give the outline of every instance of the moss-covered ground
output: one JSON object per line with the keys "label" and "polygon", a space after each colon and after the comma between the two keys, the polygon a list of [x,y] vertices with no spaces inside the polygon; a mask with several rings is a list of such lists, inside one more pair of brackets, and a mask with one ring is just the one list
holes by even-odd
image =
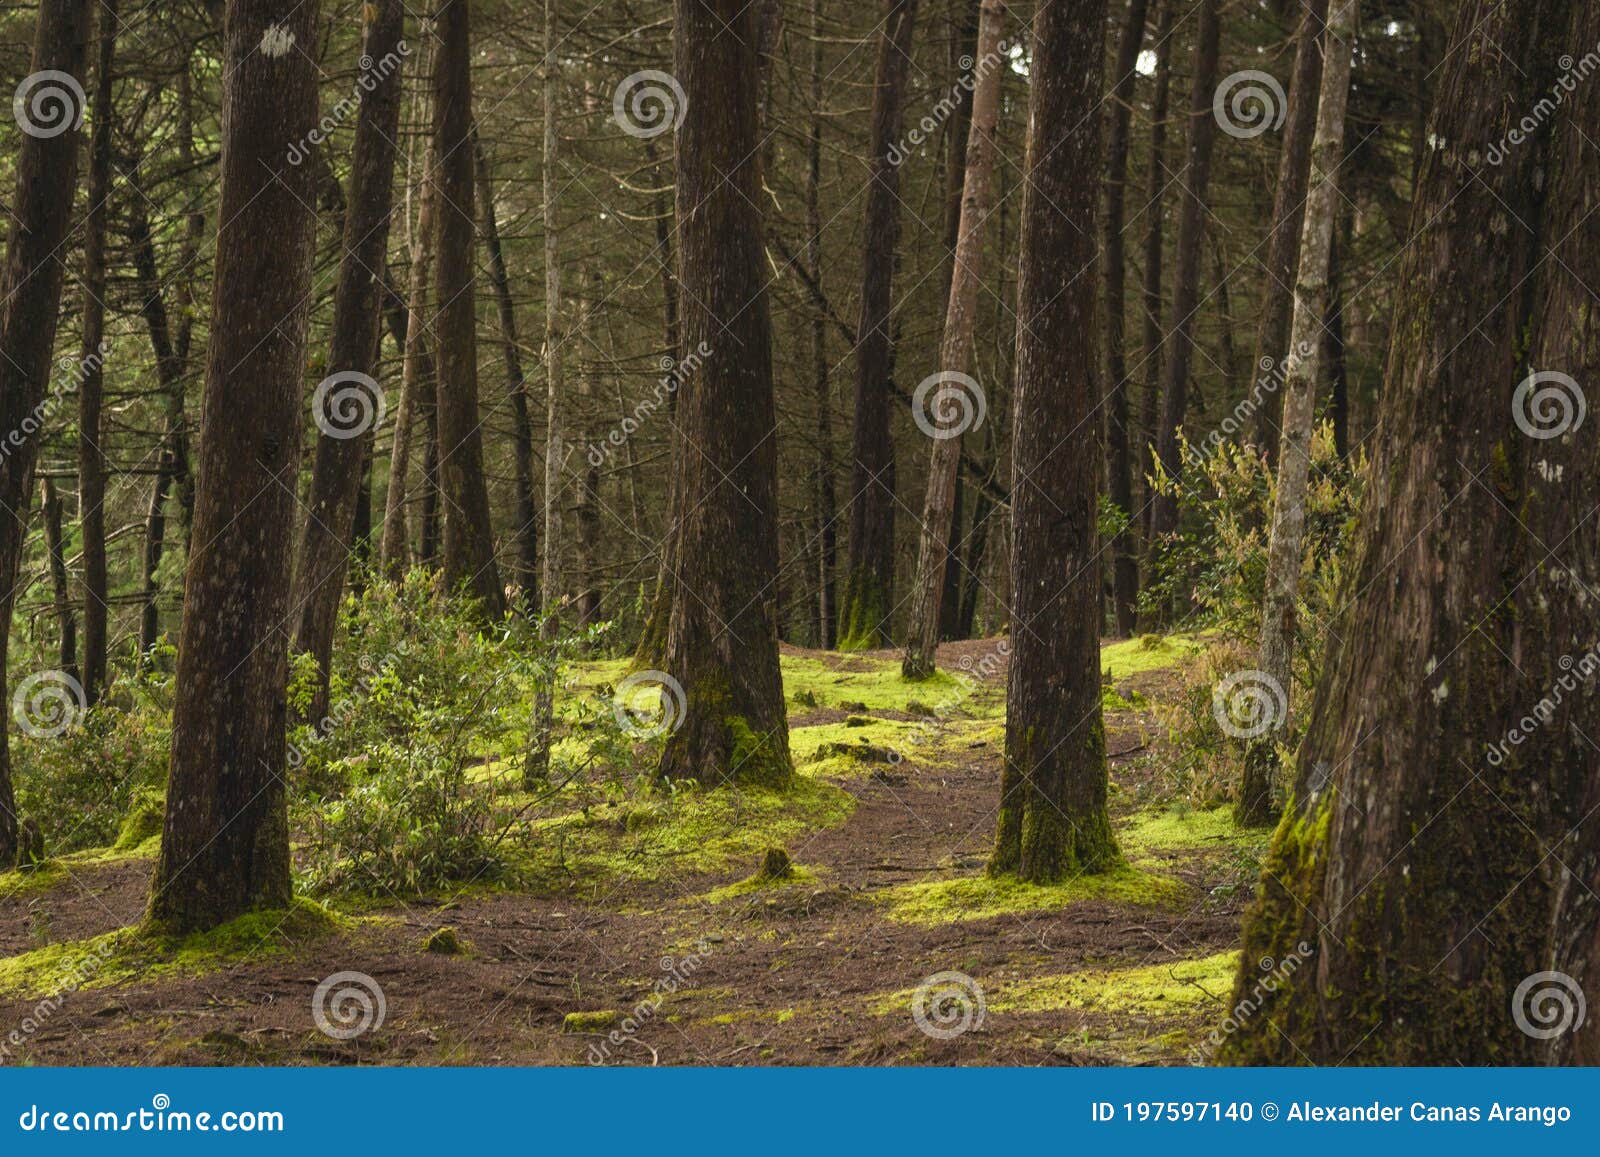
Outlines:
{"label": "moss-covered ground", "polygon": [[[1004,746],[1005,645],[1000,639],[945,646],[934,679],[905,682],[891,652],[783,653],[795,778],[789,788],[660,786],[646,774],[653,747],[635,746],[638,774],[526,791],[516,758],[488,752],[467,770],[468,783],[518,821],[494,878],[407,891],[324,892],[285,911],[254,914],[199,937],[158,937],[142,927],[145,884],[159,841],[160,797],[141,795],[115,843],[0,875],[0,1017],[51,1004],[49,1030],[31,1033],[20,1055],[39,1062],[312,1063],[371,1058],[390,1063],[990,1063],[1182,1061],[1187,1044],[1222,1018],[1237,950],[1237,922],[1265,837],[1236,830],[1224,808],[1192,808],[1164,786],[1164,709],[1201,648],[1195,640],[1144,638],[1106,645],[1100,659],[1118,867],[1043,887],[986,873]],[[318,1033],[310,1008],[317,983],[339,972],[361,973],[386,994],[387,1022],[352,1042]],[[946,1037],[920,1029],[917,1008],[952,974],[973,1002],[967,1030]],[[582,663],[568,688],[574,694],[616,685],[631,668],[621,659]]]}

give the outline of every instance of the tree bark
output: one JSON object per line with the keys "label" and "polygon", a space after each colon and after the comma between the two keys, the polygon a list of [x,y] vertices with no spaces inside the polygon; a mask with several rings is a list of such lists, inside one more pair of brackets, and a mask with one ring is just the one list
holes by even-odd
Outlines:
{"label": "tree bark", "polygon": [[82,683],[86,706],[96,704],[107,680],[108,618],[108,582],[105,521],[106,467],[101,427],[104,381],[107,214],[111,181],[115,51],[120,0],[101,0],[99,36],[88,181],[88,205],[84,228],[84,285],[79,366],[78,494],[84,588]]}
{"label": "tree bark", "polygon": [[[1261,312],[1252,367],[1264,366],[1267,358],[1280,365],[1291,357],[1290,331],[1311,158],[1311,144],[1315,126],[1323,65],[1322,32],[1328,10],[1328,0],[1307,0],[1296,35],[1296,49],[1280,152],[1271,228],[1267,240],[1266,277],[1260,306]],[[1255,414],[1255,441],[1271,463],[1276,461],[1282,405],[1278,391],[1264,393]]]}
{"label": "tree bark", "polygon": [[439,161],[432,174],[436,187],[437,236],[436,283],[438,470],[443,511],[442,570],[447,589],[472,595],[490,622],[504,615],[504,593],[498,574],[483,459],[476,356],[475,236],[473,159],[470,141],[472,118],[469,0],[441,0],[434,19],[439,39],[435,58],[433,126]]}
{"label": "tree bark", "polygon": [[1285,363],[1285,402],[1259,646],[1259,673],[1279,708],[1269,715],[1265,731],[1247,744],[1237,812],[1241,824],[1266,824],[1276,817],[1277,742],[1287,731],[1293,696],[1293,674],[1299,578],[1303,562],[1307,492],[1324,321],[1327,311],[1330,258],[1339,205],[1338,170],[1342,161],[1345,120],[1358,19],[1357,0],[1332,0],[1311,162],[1310,186],[1304,213],[1289,354]]}
{"label": "tree bark", "polygon": [[685,448],[678,464],[679,560],[665,669],[683,687],[684,709],[663,750],[659,773],[670,779],[785,785],[792,774],[777,642],[776,582],[778,573],[776,433],[757,136],[759,90],[754,11],[742,0],[675,0],[675,74],[688,98],[677,134],[677,203],[685,349],[712,351],[684,387],[677,407]]}
{"label": "tree bark", "polygon": [[999,47],[1006,19],[1002,0],[982,0],[960,230],[940,350],[940,373],[953,376],[928,395],[925,421],[932,430],[928,477],[902,670],[905,678],[918,679],[932,675],[956,480],[961,454],[961,434],[983,403],[981,384],[975,398],[965,381],[971,359],[986,217],[991,203],[1000,80],[1003,69]]}
{"label": "tree bark", "polygon": [[533,482],[533,438],[528,405],[527,386],[521,360],[514,307],[491,188],[488,161],[474,127],[473,140],[481,198],[480,217],[488,255],[506,365],[507,385],[513,416],[513,458],[516,511],[515,537],[517,550],[514,575],[522,606],[530,611],[538,606],[538,527]]}
{"label": "tree bark", "polygon": [[864,212],[861,301],[856,344],[850,487],[848,501],[850,531],[839,611],[838,646],[848,651],[887,644],[894,573],[894,456],[890,427],[893,362],[893,337],[890,323],[899,228],[899,164],[900,128],[916,11],[916,0],[885,0],[885,15],[879,37],[869,127],[869,170]]}
{"label": "tree bark", "polygon": [[[402,370],[401,398],[396,418],[380,547],[380,564],[387,577],[397,580],[411,562],[407,512],[410,464],[419,425],[425,437],[424,501],[433,494],[435,464],[428,466],[435,444],[432,418],[436,373],[428,333],[429,290],[436,233],[435,187],[430,175],[437,165],[436,150],[431,143],[424,152],[423,175],[416,183],[419,201],[415,230],[412,237],[406,301],[407,313]],[[421,556],[424,561],[433,558],[424,545]],[[421,520],[426,530],[428,520],[426,511]]]}
{"label": "tree bark", "polygon": [[[833,405],[827,349],[827,318],[822,308],[814,302],[810,327],[814,396],[817,414],[817,439],[815,540],[817,551],[816,645],[831,650],[837,639],[836,579],[837,551],[837,503],[833,433]],[[812,278],[820,287],[822,278],[822,243],[824,227],[821,205],[824,75],[821,0],[811,0],[810,100],[811,104],[805,191],[807,242],[803,254]]]}
{"label": "tree bark", "polygon": [[[1106,137],[1107,174],[1104,231],[1106,394],[1108,493],[1111,503],[1130,519],[1134,518],[1132,445],[1129,427],[1128,374],[1125,348],[1126,272],[1124,208],[1131,106],[1137,77],[1137,64],[1146,20],[1148,0],[1129,0],[1115,59]],[[1139,576],[1131,527],[1112,541],[1113,604],[1118,633],[1129,637],[1135,632]]]}
{"label": "tree bark", "polygon": [[313,421],[319,432],[298,555],[292,605],[295,618],[293,649],[313,656],[319,669],[307,716],[315,721],[327,714],[334,635],[352,547],[356,508],[362,487],[363,469],[382,414],[383,395],[373,376],[382,321],[383,291],[381,273],[386,267],[402,75],[399,65],[404,21],[403,0],[379,0],[367,4],[360,85],[363,93],[356,120],[349,187],[326,377],[313,400]]}
{"label": "tree bark", "polygon": [[[1255,1011],[1223,1045],[1223,1059],[1254,1064],[1593,1064],[1600,1060],[1600,1018],[1561,1014],[1558,1001],[1600,983],[1600,754],[1591,739],[1600,725],[1593,594],[1600,572],[1600,538],[1585,528],[1600,488],[1600,443],[1579,416],[1582,384],[1600,380],[1600,320],[1585,282],[1600,265],[1600,233],[1583,224],[1593,210],[1592,143],[1600,132],[1600,87],[1576,82],[1519,145],[1504,144],[1556,85],[1563,51],[1600,40],[1600,6],[1585,0],[1469,0],[1460,4],[1434,107],[1400,288],[1369,482],[1327,664],[1298,753],[1295,793],[1265,861],[1262,888],[1246,920],[1235,1000],[1253,993]],[[1281,983],[1263,992],[1255,960],[1310,958]]]}
{"label": "tree bark", "polygon": [[[1166,334],[1166,357],[1163,367],[1160,419],[1156,434],[1156,457],[1167,478],[1177,480],[1181,473],[1178,433],[1185,419],[1202,252],[1206,207],[1216,127],[1212,106],[1218,68],[1220,32],[1217,0],[1200,0],[1194,52],[1188,122],[1187,164],[1181,182],[1181,206],[1175,260],[1171,321]],[[1155,550],[1178,528],[1178,497],[1170,492],[1154,496],[1151,533]]]}
{"label": "tree bark", "polygon": [[[37,76],[42,72],[65,72],[81,87],[91,20],[88,0],[41,0],[27,90],[27,111],[19,114],[23,133],[17,145],[15,193],[10,208],[12,223],[0,285],[0,426],[10,432],[0,464],[0,677],[4,677],[8,644],[42,424],[36,410],[45,404],[64,273],[61,249],[67,235],[77,174],[81,104],[61,83]],[[15,863],[18,851],[18,822],[11,778],[7,727],[0,727],[0,868]]]}
{"label": "tree bark", "polygon": [[77,631],[76,614],[72,601],[63,540],[63,503],[56,491],[53,479],[46,475],[43,479],[42,503],[49,571],[51,576],[53,600],[58,626],[58,666],[61,672],[82,686],[77,657]]}
{"label": "tree bark", "polygon": [[1142,309],[1142,374],[1145,386],[1141,408],[1139,455],[1140,477],[1146,480],[1140,520],[1146,554],[1150,553],[1150,530],[1154,499],[1147,480],[1153,475],[1154,447],[1159,420],[1161,367],[1163,363],[1162,290],[1164,258],[1164,217],[1165,193],[1170,177],[1166,163],[1167,118],[1169,109],[1172,6],[1174,0],[1153,0],[1157,10],[1153,36],[1155,58],[1144,215]]}
{"label": "tree bark", "polygon": [[160,856],[152,883],[150,917],[156,926],[178,931],[211,928],[253,908],[283,908],[290,900],[290,864],[285,786],[287,639],[281,628],[288,619],[297,476],[301,445],[301,375],[305,361],[315,221],[311,170],[286,163],[283,141],[305,138],[317,117],[317,67],[303,47],[315,44],[318,4],[285,0],[229,0],[224,38],[224,91],[220,205],[203,408],[204,430],[179,648],[171,758]]}
{"label": "tree bark", "polygon": [[1098,543],[1098,482],[1103,460],[1095,346],[1070,336],[1092,332],[1096,310],[1096,230],[1101,174],[1101,118],[1083,115],[1101,96],[1105,0],[1041,0],[1034,19],[1027,158],[1019,252],[1017,377],[1013,432],[1011,599],[1011,654],[1008,675],[1006,745],[992,874],[1014,874],[1030,882],[1051,882],[1111,867],[1119,858],[1107,811],[1108,777],[1101,706],[1099,651],[1101,588]]}

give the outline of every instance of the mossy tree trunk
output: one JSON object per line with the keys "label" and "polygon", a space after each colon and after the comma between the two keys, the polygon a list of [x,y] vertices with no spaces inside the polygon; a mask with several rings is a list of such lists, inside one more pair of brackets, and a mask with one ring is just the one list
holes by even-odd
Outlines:
{"label": "mossy tree trunk", "polygon": [[231,0],[227,7],[220,201],[197,493],[180,637],[171,756],[161,850],[152,885],[150,916],[160,926],[182,931],[209,928],[253,908],[284,907],[290,899],[290,864],[285,784],[287,645],[291,555],[301,443],[301,414],[315,221],[311,167],[287,163],[283,142],[305,138],[317,118],[317,64],[301,47],[316,43],[318,5],[287,0]]}
{"label": "mossy tree trunk", "polygon": [[848,501],[850,530],[844,583],[839,606],[838,645],[849,651],[886,645],[892,608],[895,468],[890,420],[894,355],[891,318],[901,202],[898,194],[901,121],[916,12],[916,0],[885,0],[885,16],[879,32],[875,79],[869,119],[869,176],[864,198],[861,304],[855,351],[854,409]]}
{"label": "mossy tree trunk", "polygon": [[[382,0],[365,5],[366,23],[362,45],[361,100],[357,115],[327,370],[331,375],[350,374],[370,379],[376,365],[383,304],[380,272],[386,265],[402,75],[399,64],[404,15],[402,0]],[[302,525],[293,593],[295,650],[313,655],[319,669],[307,716],[315,720],[327,715],[333,647],[339,607],[349,566],[365,463],[376,434],[379,400],[358,377],[344,379],[313,405],[316,439],[307,513]]]}
{"label": "mossy tree trunk", "polygon": [[682,684],[686,708],[661,757],[660,772],[666,778],[699,780],[714,785],[730,781],[785,784],[792,774],[777,643],[777,467],[770,321],[766,292],[757,125],[759,94],[756,13],[744,0],[676,0],[674,72],[688,99],[677,134],[677,207],[684,348],[712,351],[683,386],[677,409],[683,451],[676,462],[678,550],[665,670]]}
{"label": "mossy tree trunk", "polygon": [[1074,336],[1091,332],[1096,311],[1096,220],[1101,189],[1101,118],[1082,114],[1100,99],[1105,0],[1042,0],[1035,15],[1026,174],[1019,248],[1017,375],[1013,423],[1011,640],[1002,795],[991,871],[1043,883],[1114,865],[1118,856],[1107,813],[1108,777],[1101,707],[1099,648],[1101,589],[1098,543],[1098,480],[1102,464],[1095,346]]}
{"label": "mossy tree trunk", "polygon": [[[1593,590],[1600,584],[1600,539],[1586,526],[1600,491],[1600,447],[1589,421],[1576,426],[1577,384],[1600,381],[1600,318],[1587,285],[1600,265],[1600,233],[1592,228],[1594,141],[1600,138],[1600,87],[1577,82],[1523,143],[1508,146],[1510,131],[1557,86],[1561,54],[1600,40],[1600,6],[1589,0],[1470,0],[1460,6],[1434,109],[1402,280],[1367,497],[1327,665],[1299,752],[1294,804],[1277,829],[1257,902],[1247,916],[1236,999],[1262,1002],[1224,1046],[1224,1059],[1253,1063],[1478,1064],[1600,1062],[1600,1017],[1537,1036],[1518,1026],[1545,1027],[1523,983],[1566,985],[1535,974],[1558,972],[1593,996],[1600,978],[1600,730]],[[1286,957],[1303,943],[1315,956],[1272,992],[1258,993],[1255,960]]]}
{"label": "mossy tree trunk", "polygon": [[1241,824],[1268,824],[1277,817],[1278,742],[1286,734],[1293,697],[1293,663],[1297,634],[1299,579],[1304,560],[1307,497],[1324,324],[1328,305],[1332,248],[1339,204],[1338,170],[1344,159],[1344,128],[1359,15],[1356,0],[1334,0],[1324,40],[1326,60],[1321,72],[1315,133],[1311,153],[1310,187],[1304,208],[1289,350],[1284,359],[1285,396],[1259,645],[1259,669],[1283,709],[1267,720],[1267,731],[1247,745],[1236,813]]}

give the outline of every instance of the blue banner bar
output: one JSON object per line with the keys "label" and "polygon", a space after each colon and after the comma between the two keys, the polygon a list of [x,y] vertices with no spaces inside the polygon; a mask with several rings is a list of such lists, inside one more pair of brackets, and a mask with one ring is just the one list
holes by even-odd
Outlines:
{"label": "blue banner bar", "polygon": [[1296,1154],[1449,1144],[1451,1154],[1543,1146],[1590,1153],[1600,1136],[1600,1069],[1496,1069],[1244,1070],[1194,1069],[299,1069],[23,1069],[0,1071],[0,1155],[55,1151],[178,1152],[194,1147],[213,1151],[459,1153],[479,1144],[509,1144],[513,1153],[712,1148],[745,1151],[759,1157],[844,1152],[990,1154],[1020,1141],[1042,1146],[1037,1152],[1071,1154],[1093,1145],[1099,1153],[1160,1152],[1241,1154],[1243,1143]]}

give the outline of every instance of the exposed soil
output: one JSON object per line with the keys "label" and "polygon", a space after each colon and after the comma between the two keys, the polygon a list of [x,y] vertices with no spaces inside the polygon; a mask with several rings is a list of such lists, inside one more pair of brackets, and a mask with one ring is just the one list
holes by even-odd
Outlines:
{"label": "exposed soil", "polygon": [[[249,957],[202,975],[167,976],[69,993],[25,1041],[26,1060],[44,1064],[382,1063],[387,1064],[993,1064],[1170,1063],[1183,1061],[1183,1043],[1219,1015],[1225,991],[1165,1016],[1131,1015],[1089,1007],[1035,1012],[989,1011],[967,1031],[948,1040],[928,1035],[914,1022],[909,992],[936,972],[964,972],[991,996],[1019,979],[1201,959],[1234,947],[1243,896],[1238,869],[1223,852],[1187,849],[1168,855],[1169,873],[1193,887],[1189,900],[1171,907],[1083,901],[1065,908],[924,926],[891,920],[879,899],[886,888],[931,879],[981,877],[993,825],[1001,752],[986,742],[937,770],[909,761],[843,782],[859,803],[847,823],[792,842],[787,851],[812,876],[801,883],[713,903],[706,893],[757,870],[754,863],[720,875],[626,883],[593,901],[478,890],[382,907],[349,930]],[[0,895],[0,957],[136,924],[143,913],[150,860],[75,867],[57,884]],[[313,1022],[312,997],[322,979],[345,969],[365,973],[381,988],[386,1005],[383,1024],[351,1040],[333,1040]],[[1123,712],[1107,719],[1114,780],[1128,784],[1143,776],[1155,742],[1149,718]],[[953,672],[994,647],[981,641],[941,647],[940,664]],[[447,925],[468,945],[460,956],[424,952],[424,938]],[[37,997],[0,999],[0,1031],[37,1013]],[[1173,674],[1154,671],[1129,680],[1142,694],[1160,694]],[[670,975],[683,980],[659,1008],[649,1008],[653,986]],[[796,714],[794,726],[840,721],[843,711]],[[628,1034],[616,1023],[642,1004],[649,1009]],[[611,1011],[616,1022],[594,1017],[568,1022],[568,1014]]]}

